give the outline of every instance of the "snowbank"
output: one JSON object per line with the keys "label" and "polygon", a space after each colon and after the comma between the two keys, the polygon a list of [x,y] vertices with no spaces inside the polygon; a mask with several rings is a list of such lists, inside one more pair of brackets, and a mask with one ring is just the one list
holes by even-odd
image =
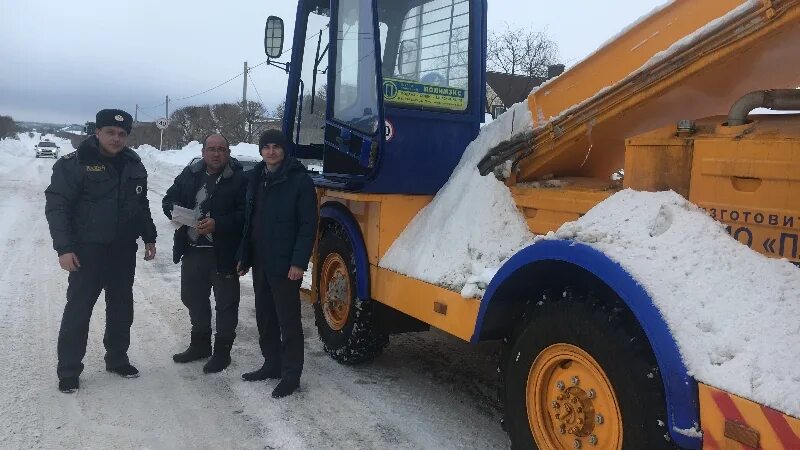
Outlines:
{"label": "snowbank", "polygon": [[644,287],[667,322],[691,375],[697,380],[800,418],[800,304],[800,270],[785,260],[770,259],[755,252],[731,238],[720,223],[674,192],[647,193],[626,190],[618,193],[598,205],[577,221],[566,224],[547,238],[575,240],[593,246],[621,264]]}
{"label": "snowbank", "polygon": [[70,141],[50,134],[42,135],[39,133],[32,133],[33,137],[29,137],[28,133],[19,133],[17,139],[11,138],[7,138],[0,140],[0,153],[5,156],[26,157],[35,157],[34,147],[43,139],[47,139],[55,143],[59,148],[59,154],[64,155],[75,150]]}
{"label": "snowbank", "polygon": [[482,129],[477,139],[470,144],[451,177],[431,202],[410,223],[379,262],[380,266],[415,278],[462,292],[467,297],[479,296],[499,265],[533,238],[523,218],[519,215],[507,187],[492,176],[481,177],[476,165],[489,149],[517,134],[530,130],[533,124],[526,100],[516,105]]}
{"label": "snowbank", "polygon": [[[148,170],[151,166],[158,168],[157,166],[163,165],[173,168],[180,167],[184,167],[194,158],[201,156],[202,144],[196,141],[192,141],[180,149],[173,149],[161,151],[154,147],[149,145],[142,145],[133,149],[140,155]],[[236,157],[244,157],[250,159],[260,159],[258,149],[256,144],[241,143],[231,147],[231,156]]]}

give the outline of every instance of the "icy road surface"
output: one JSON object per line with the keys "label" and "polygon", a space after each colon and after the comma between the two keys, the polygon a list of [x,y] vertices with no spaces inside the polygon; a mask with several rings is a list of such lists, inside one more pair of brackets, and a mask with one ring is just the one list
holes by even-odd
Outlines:
{"label": "icy road surface", "polygon": [[0,142],[0,256],[4,263],[0,268],[0,418],[0,448],[476,448],[507,448],[509,443],[499,424],[496,365],[499,347],[493,343],[473,347],[440,333],[423,333],[394,337],[384,355],[371,364],[351,368],[335,363],[321,349],[309,304],[303,307],[307,359],[299,393],[279,401],[269,397],[275,382],[245,384],[239,375],[260,365],[251,281],[243,278],[239,328],[231,366],[219,375],[203,375],[201,362],[179,365],[170,360],[173,353],[183,350],[188,338],[189,317],[179,299],[179,267],[171,262],[171,229],[160,208],[161,196],[177,173],[170,167],[149,167],[151,208],[159,231],[158,254],[154,263],[144,262],[140,251],[134,288],[135,310],[130,358],[143,374],[137,379],[122,379],[104,371],[102,338],[105,321],[102,295],[94,310],[80,391],[69,396],[56,389],[56,340],[64,302],[67,276],[57,265],[44,216],[44,194],[54,160],[35,159],[24,141]]}

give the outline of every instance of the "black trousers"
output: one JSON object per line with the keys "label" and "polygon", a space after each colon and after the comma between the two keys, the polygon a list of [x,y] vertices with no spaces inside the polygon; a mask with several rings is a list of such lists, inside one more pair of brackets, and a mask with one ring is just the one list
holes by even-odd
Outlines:
{"label": "black trousers", "polygon": [[217,271],[217,263],[213,248],[205,248],[189,247],[182,258],[181,275],[181,300],[188,309],[191,323],[191,330],[192,342],[200,343],[209,341],[212,333],[211,324],[210,294],[213,287],[216,316],[216,343],[230,345],[235,339],[238,320],[238,311],[240,299],[240,287],[238,275],[232,270],[228,273],[221,273]]}
{"label": "black trousers", "polygon": [[254,267],[252,275],[255,294],[255,306],[260,348],[267,364],[272,367],[280,367],[282,378],[299,381],[302,372],[304,356],[304,345],[299,293],[301,280],[293,281],[288,279],[286,275],[279,277],[272,276],[265,274],[263,269]]}
{"label": "black trousers", "polygon": [[115,367],[129,363],[127,353],[130,343],[130,330],[133,320],[133,299],[132,288],[135,271],[137,244],[133,242],[118,242],[106,245],[83,245],[76,252],[80,265],[80,270],[69,273],[66,303],[59,332],[57,349],[58,357],[57,374],[59,378],[76,377],[80,375],[84,367],[82,361],[85,355],[92,311],[101,291],[105,289],[106,315],[106,326],[103,342],[106,350],[105,361],[106,367]]}

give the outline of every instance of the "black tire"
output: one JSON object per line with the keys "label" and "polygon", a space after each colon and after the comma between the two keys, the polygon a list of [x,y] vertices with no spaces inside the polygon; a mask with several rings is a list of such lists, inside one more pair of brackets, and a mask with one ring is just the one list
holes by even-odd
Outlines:
{"label": "black tire", "polygon": [[359,298],[355,288],[356,270],[352,247],[346,233],[339,225],[333,224],[323,230],[318,246],[318,258],[314,265],[317,292],[322,296],[320,286],[323,263],[331,254],[338,254],[345,262],[348,274],[347,281],[350,287],[349,309],[346,321],[341,329],[334,329],[327,320],[323,308],[323,298],[314,303],[315,321],[320,339],[324,345],[324,349],[333,359],[342,364],[352,365],[370,361],[381,354],[389,341],[387,334],[378,329],[373,318],[373,310],[374,302],[370,299]]}
{"label": "black tire", "polygon": [[[676,448],[669,437],[666,427],[666,404],[662,381],[655,358],[644,333],[626,306],[617,297],[600,300],[588,293],[577,293],[568,289],[544,292],[529,308],[511,339],[504,347],[501,365],[501,390],[505,408],[504,427],[510,436],[513,448],[551,450],[543,447],[537,447],[528,418],[526,390],[530,370],[538,355],[553,344],[570,344],[588,353],[605,373],[616,395],[621,417],[623,449],[667,450]],[[582,437],[582,448],[593,448],[586,437]]]}

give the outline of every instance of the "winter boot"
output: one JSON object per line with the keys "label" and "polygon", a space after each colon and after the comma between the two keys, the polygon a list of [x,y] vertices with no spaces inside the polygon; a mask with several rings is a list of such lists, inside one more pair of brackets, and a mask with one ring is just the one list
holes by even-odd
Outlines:
{"label": "winter boot", "polygon": [[192,336],[191,342],[187,350],[173,355],[173,360],[178,363],[186,363],[206,358],[212,355],[211,346],[211,338],[209,334],[208,336]]}
{"label": "winter boot", "polygon": [[254,371],[242,374],[242,379],[245,381],[262,381],[268,379],[277,379],[281,377],[281,371],[279,367],[274,367],[266,361],[262,366],[262,367]]}
{"label": "winter boot", "polygon": [[59,390],[64,393],[72,393],[76,391],[79,387],[79,377],[67,377],[59,380]]}
{"label": "winter boot", "polygon": [[216,341],[213,354],[210,360],[204,365],[203,370],[204,373],[216,373],[221,371],[228,367],[231,361],[230,353],[233,344]]}
{"label": "winter boot", "polygon": [[111,367],[105,367],[108,372],[114,373],[124,378],[137,378],[139,375],[139,371],[131,364],[127,363],[119,366]]}
{"label": "winter boot", "polygon": [[275,388],[272,392],[271,396],[274,398],[280,398],[285,397],[292,394],[299,386],[299,380],[291,379],[283,379]]}

